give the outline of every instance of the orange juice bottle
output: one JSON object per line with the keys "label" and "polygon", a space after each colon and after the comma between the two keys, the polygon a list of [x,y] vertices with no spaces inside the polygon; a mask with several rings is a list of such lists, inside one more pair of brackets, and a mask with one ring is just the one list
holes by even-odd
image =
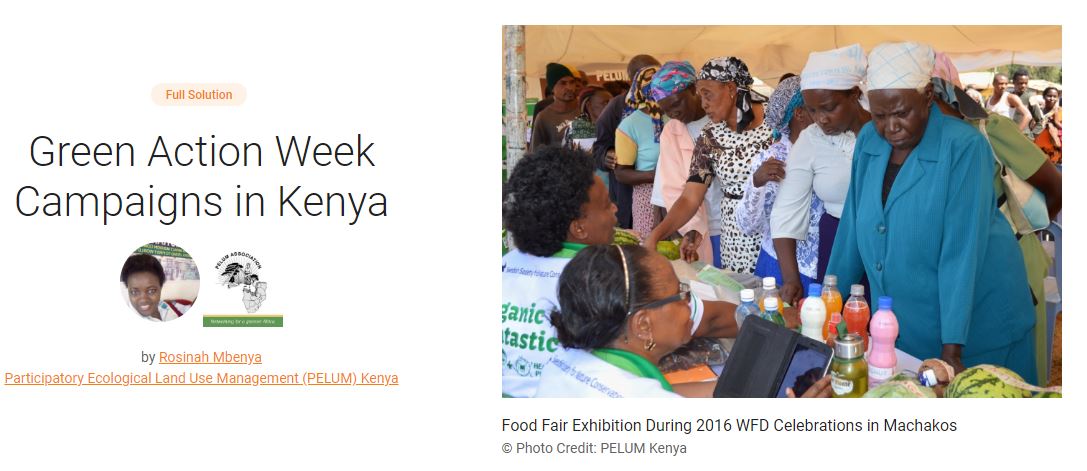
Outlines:
{"label": "orange juice bottle", "polygon": [[830,321],[834,313],[841,313],[843,305],[842,297],[837,287],[837,277],[834,275],[825,275],[824,280],[821,297],[826,307],[826,321],[822,328],[822,338],[825,340],[837,332],[830,332]]}

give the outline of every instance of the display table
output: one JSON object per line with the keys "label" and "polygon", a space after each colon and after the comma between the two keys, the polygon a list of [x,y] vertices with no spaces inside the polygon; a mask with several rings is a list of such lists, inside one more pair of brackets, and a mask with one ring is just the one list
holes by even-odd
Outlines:
{"label": "display table", "polygon": [[[677,276],[681,282],[688,284],[695,295],[706,301],[721,301],[730,302],[735,304],[739,302],[739,290],[734,288],[752,285],[752,275],[736,274],[729,274],[736,282],[736,286],[730,287],[714,286],[696,279],[698,273],[703,265],[692,264],[676,259],[672,264]],[[896,374],[906,371],[916,373],[923,361],[896,348],[897,362],[894,372]],[[731,338],[721,338],[717,339],[726,352],[731,352],[735,339]],[[710,369],[719,377],[723,369],[723,364]],[[717,378],[708,378],[704,381],[715,381]]]}

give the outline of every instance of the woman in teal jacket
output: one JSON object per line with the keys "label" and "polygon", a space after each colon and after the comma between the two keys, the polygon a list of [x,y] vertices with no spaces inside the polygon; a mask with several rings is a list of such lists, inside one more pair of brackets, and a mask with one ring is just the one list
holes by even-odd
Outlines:
{"label": "woman in teal jacket", "polygon": [[992,181],[994,167],[992,151],[984,137],[967,123],[942,115],[934,103],[930,77],[932,50],[925,45],[903,43],[878,46],[870,54],[869,77],[872,121],[863,128],[855,146],[851,184],[827,272],[837,274],[843,287],[857,282],[866,273],[875,297],[892,296],[900,328],[896,347],[920,359],[943,358],[961,371],[965,367],[986,363],[1008,367],[1029,380],[1035,378],[1032,329],[1035,321],[1022,256],[1009,225],[997,209]]}

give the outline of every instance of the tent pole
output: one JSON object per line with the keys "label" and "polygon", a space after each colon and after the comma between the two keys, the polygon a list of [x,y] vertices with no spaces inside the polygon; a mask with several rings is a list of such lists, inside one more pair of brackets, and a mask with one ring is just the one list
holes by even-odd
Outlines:
{"label": "tent pole", "polygon": [[525,66],[524,25],[508,25],[503,27],[505,43],[504,59],[506,72],[505,81],[505,93],[506,111],[505,115],[506,159],[507,175],[511,175],[517,163],[526,151],[526,120],[525,89],[526,85]]}

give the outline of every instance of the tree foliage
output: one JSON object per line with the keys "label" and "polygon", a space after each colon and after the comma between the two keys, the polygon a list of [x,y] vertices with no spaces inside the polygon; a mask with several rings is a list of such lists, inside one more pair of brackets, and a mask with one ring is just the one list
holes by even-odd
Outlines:
{"label": "tree foliage", "polygon": [[1056,83],[1062,83],[1062,66],[1031,66],[1011,64],[994,68],[996,73],[1002,73],[1006,75],[1011,79],[1016,71],[1023,69],[1029,73],[1031,79],[1038,79],[1045,80]]}

